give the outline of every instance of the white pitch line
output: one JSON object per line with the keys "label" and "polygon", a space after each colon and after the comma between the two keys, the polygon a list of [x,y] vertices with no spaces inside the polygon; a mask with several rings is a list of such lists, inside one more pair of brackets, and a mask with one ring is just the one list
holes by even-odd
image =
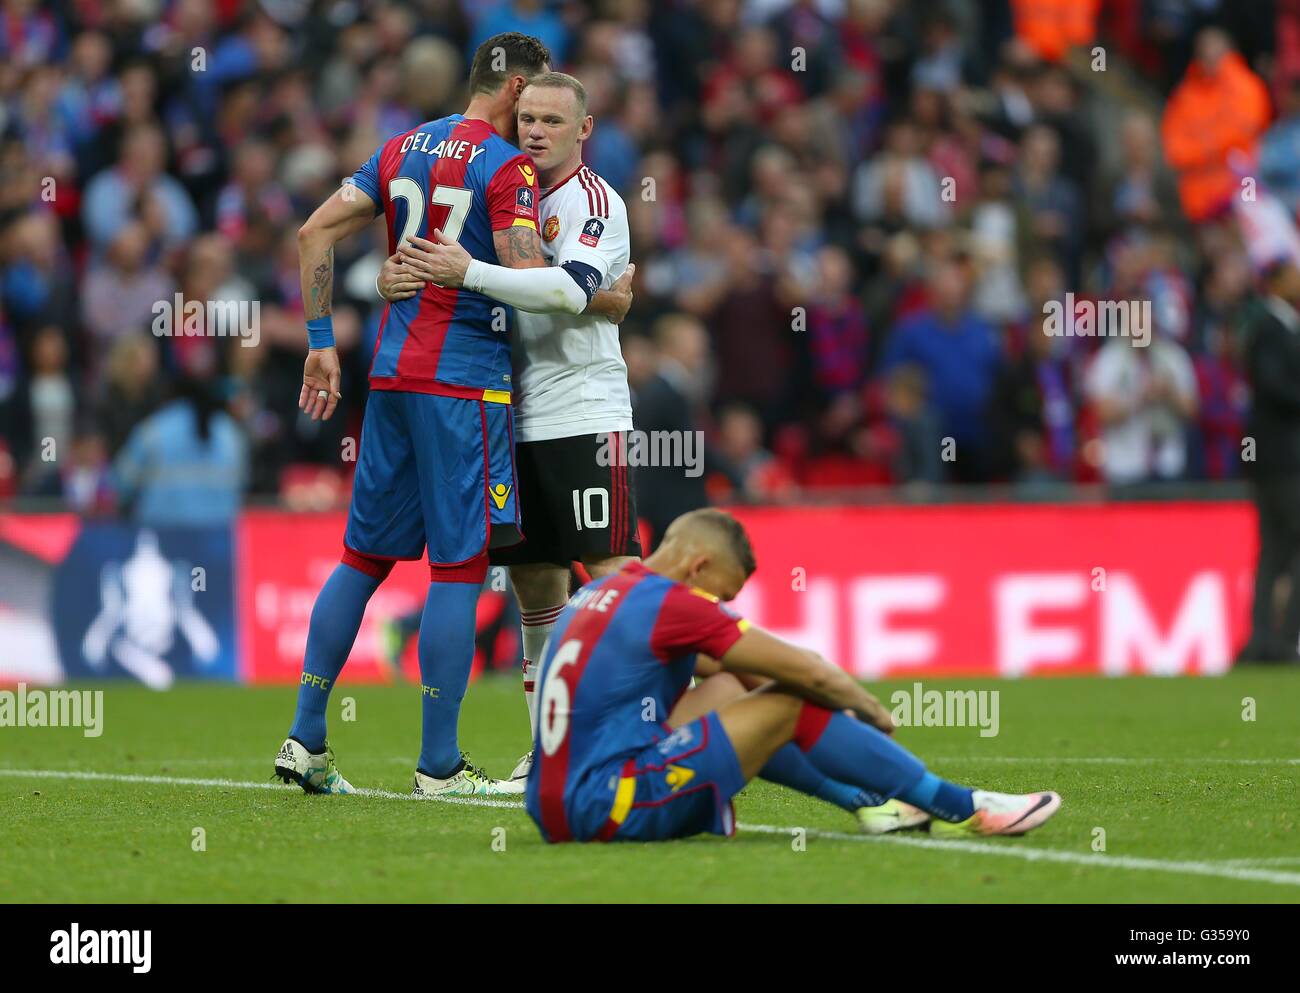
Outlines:
{"label": "white pitch line", "polygon": [[[870,836],[817,829],[738,823],[738,830],[767,834],[790,836],[797,830],[805,830],[808,836],[838,841],[892,844],[941,852],[957,852],[1014,858],[1034,862],[1053,862],[1091,867],[1179,873],[1294,886],[1300,886],[1300,873],[1238,867],[1225,863],[1155,859],[1129,856],[1085,855],[1052,849],[1030,848],[955,839],[935,840],[894,835]],[[280,783],[209,778],[173,777],[60,770],[0,769],[0,776],[118,782],[245,789],[287,789]],[[523,810],[522,804],[479,797],[431,798],[469,806]],[[357,796],[401,800],[424,800],[411,795],[371,789],[357,789]]]}
{"label": "white pitch line", "polygon": [[[1243,868],[1202,861],[1168,860],[1128,856],[1088,855],[1052,849],[1030,848],[955,839],[945,840],[915,838],[898,835],[871,836],[811,829],[806,829],[808,837],[842,841],[892,844],[936,851],[958,851],[975,854],[1015,858],[1032,862],[1053,862],[1091,867],[1179,873],[1296,886],[1300,886],[1300,873]],[[796,828],[737,823],[737,829],[769,834],[791,835]]]}
{"label": "white pitch line", "polygon": [[[65,770],[34,770],[0,769],[0,776],[124,782],[161,785],[199,786],[225,788],[282,790],[297,789],[275,781],[242,781],[218,778],[199,778],[69,771]],[[355,795],[371,798],[423,801],[430,800],[474,806],[516,809],[523,809],[523,803],[477,797],[416,797],[410,794],[367,788],[356,788]]]}

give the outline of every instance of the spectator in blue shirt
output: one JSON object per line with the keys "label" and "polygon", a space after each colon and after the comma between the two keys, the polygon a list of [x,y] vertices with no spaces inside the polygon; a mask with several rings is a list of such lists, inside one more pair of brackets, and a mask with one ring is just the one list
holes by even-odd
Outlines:
{"label": "spectator in blue shirt", "polygon": [[1001,363],[1000,347],[994,328],[969,307],[970,277],[962,263],[949,260],[938,264],[930,281],[931,306],[898,323],[890,336],[881,359],[884,373],[906,362],[924,369],[930,388],[929,393],[940,414],[944,435],[956,442],[950,464],[956,478],[963,481],[984,481],[988,474],[988,450],[987,410]]}
{"label": "spectator in blue shirt", "polygon": [[132,432],[114,464],[113,475],[120,502],[134,522],[152,527],[215,526],[230,525],[237,515],[248,476],[247,443],[233,418],[224,411],[207,383],[187,376],[178,382],[175,399],[141,422]]}
{"label": "spectator in blue shirt", "polygon": [[1300,208],[1300,171],[1295,166],[1300,157],[1300,78],[1289,81],[1280,98],[1279,117],[1262,138],[1259,153],[1259,173],[1268,189],[1282,200],[1293,214]]}
{"label": "spectator in blue shirt", "polygon": [[543,0],[504,0],[482,13],[471,36],[467,50],[471,53],[485,40],[499,33],[515,31],[536,37],[551,51],[553,69],[566,63],[570,39],[570,31],[559,14],[547,7]]}
{"label": "spectator in blue shirt", "polygon": [[198,215],[189,194],[178,180],[165,173],[166,145],[162,132],[153,125],[139,125],[126,135],[119,164],[96,175],[87,186],[83,206],[83,218],[88,234],[97,251],[102,251],[133,217],[140,217],[150,229],[150,233],[165,245],[181,243],[192,237],[198,229]]}

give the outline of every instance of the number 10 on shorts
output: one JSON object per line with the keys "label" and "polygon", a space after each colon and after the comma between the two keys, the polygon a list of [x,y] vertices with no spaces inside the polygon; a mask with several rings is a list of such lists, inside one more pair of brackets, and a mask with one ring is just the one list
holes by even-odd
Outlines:
{"label": "number 10 on shorts", "polygon": [[606,488],[594,487],[581,490],[575,488],[572,492],[573,507],[576,527],[579,532],[585,527],[589,529],[602,529],[609,526],[609,494]]}

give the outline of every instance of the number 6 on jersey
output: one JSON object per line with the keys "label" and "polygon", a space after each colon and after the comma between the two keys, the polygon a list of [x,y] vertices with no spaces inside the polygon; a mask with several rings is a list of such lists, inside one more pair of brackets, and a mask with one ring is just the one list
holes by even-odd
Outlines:
{"label": "number 6 on jersey", "polygon": [[544,754],[548,756],[554,755],[562,745],[568,732],[571,698],[570,688],[563,675],[564,669],[577,661],[582,651],[582,642],[576,639],[567,641],[556,652],[547,671],[541,693],[539,717],[540,725],[540,740]]}

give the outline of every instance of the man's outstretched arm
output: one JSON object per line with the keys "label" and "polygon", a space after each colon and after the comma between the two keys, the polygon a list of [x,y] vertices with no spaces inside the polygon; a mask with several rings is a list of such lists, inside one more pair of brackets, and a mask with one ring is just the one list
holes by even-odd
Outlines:
{"label": "man's outstretched arm", "polygon": [[536,313],[599,314],[620,324],[630,307],[632,296],[630,285],[636,267],[631,265],[609,290],[598,289],[598,275],[588,267],[576,265],[551,268],[546,262],[536,230],[526,226],[509,227],[494,233],[494,245],[503,265],[499,266],[473,259],[464,248],[435,230],[436,243],[416,237],[400,246],[397,254],[385,262],[377,284],[382,296],[389,300],[404,299],[415,293],[414,281],[422,280],[444,286],[463,286],[525,311]]}
{"label": "man's outstretched arm", "polygon": [[[484,283],[496,287],[502,278],[509,281],[511,276],[487,271],[500,268],[527,269],[549,267],[542,252],[540,239],[537,231],[526,226],[506,228],[494,234],[494,244],[504,267],[496,267],[488,263],[479,263],[485,275]],[[586,284],[586,280],[594,271],[589,267],[573,268],[560,266],[587,296],[585,306],[576,313],[608,317],[613,323],[620,324],[626,316],[632,302],[631,283],[636,267],[632,263],[609,290],[599,289],[600,278],[596,278],[594,291]],[[540,310],[514,303],[499,296],[488,288],[480,291],[526,311],[545,313],[554,311]]]}
{"label": "man's outstretched arm", "polygon": [[308,331],[309,352],[305,365],[298,406],[314,420],[331,417],[339,401],[340,365],[333,342],[332,321],[332,296],[334,273],[334,245],[362,229],[375,218],[376,206],[369,196],[354,184],[345,184],[317,209],[298,231],[301,294]]}

